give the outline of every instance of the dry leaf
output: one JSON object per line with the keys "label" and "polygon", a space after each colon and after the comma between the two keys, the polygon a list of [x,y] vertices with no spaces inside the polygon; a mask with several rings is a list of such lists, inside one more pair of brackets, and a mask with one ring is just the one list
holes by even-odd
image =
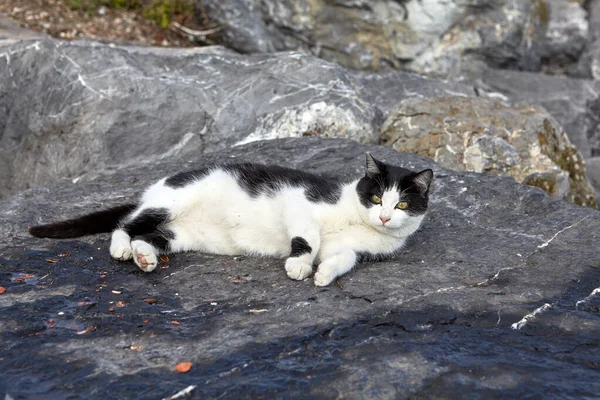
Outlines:
{"label": "dry leaf", "polygon": [[7,289],[5,287],[1,287],[0,285],[0,294],[1,294],[5,293]]}
{"label": "dry leaf", "polygon": [[46,259],[47,262],[52,263],[56,263],[60,261],[59,259],[53,258],[50,258]]}
{"label": "dry leaf", "polygon": [[190,362],[182,362],[178,364],[177,365],[175,368],[176,371],[181,373],[185,373],[189,372],[193,364]]}
{"label": "dry leaf", "polygon": [[124,307],[125,305],[126,304],[122,301],[118,301],[117,304],[118,307]]}
{"label": "dry leaf", "polygon": [[115,310],[115,308],[111,307],[112,308],[108,308],[109,313],[110,312],[114,312]]}
{"label": "dry leaf", "polygon": [[152,298],[146,298],[148,299],[144,299],[144,303],[145,302],[149,304],[154,304],[158,301],[156,299]]}
{"label": "dry leaf", "polygon": [[171,321],[171,324],[174,325],[179,325],[182,324],[178,321]]}

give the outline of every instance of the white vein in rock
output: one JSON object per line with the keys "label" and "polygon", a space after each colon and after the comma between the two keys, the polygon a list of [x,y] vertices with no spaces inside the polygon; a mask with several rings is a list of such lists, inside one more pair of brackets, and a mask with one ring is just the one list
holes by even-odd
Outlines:
{"label": "white vein in rock", "polygon": [[536,316],[545,312],[553,307],[550,303],[546,303],[540,307],[536,309],[531,313],[524,316],[521,320],[517,322],[512,324],[511,327],[512,329],[519,330],[525,326],[528,323],[533,320]]}
{"label": "white vein in rock", "polygon": [[553,235],[549,240],[542,244],[538,246],[538,250],[547,246],[560,234],[566,230],[567,230],[576,226],[582,222],[590,216],[588,215],[577,222],[573,224],[562,229]]}
{"label": "white vein in rock", "polygon": [[582,304],[584,304],[586,303],[594,297],[599,294],[600,294],[600,287],[595,289],[587,296],[587,297],[581,300],[576,302],[576,307],[578,307]]}

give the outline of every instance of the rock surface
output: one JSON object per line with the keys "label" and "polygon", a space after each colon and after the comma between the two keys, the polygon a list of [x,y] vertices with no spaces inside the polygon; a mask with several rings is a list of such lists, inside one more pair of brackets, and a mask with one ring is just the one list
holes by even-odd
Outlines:
{"label": "rock surface", "polygon": [[3,161],[0,165],[0,198],[62,178],[77,179],[90,171],[191,154],[196,155],[240,143],[263,139],[319,135],[351,138],[363,142],[377,143],[381,124],[388,111],[404,98],[474,94],[472,88],[462,84],[431,79],[404,72],[374,74],[351,71],[306,54],[292,53],[247,56],[236,54],[221,47],[208,47],[193,49],[172,49],[113,47],[91,42],[61,42],[53,40],[19,42],[0,48],[0,68],[9,72],[0,76],[0,154]]}
{"label": "rock surface", "polygon": [[519,182],[540,187],[553,197],[562,198],[583,206],[596,207],[597,201],[595,192],[587,179],[585,165],[582,155],[570,142],[559,124],[542,107],[527,105],[508,107],[490,99],[466,97],[442,97],[438,98],[415,98],[404,100],[389,115],[382,127],[381,143],[403,152],[414,152],[431,158],[446,168],[511,176]]}
{"label": "rock surface", "polygon": [[545,38],[541,52],[542,60],[546,72],[562,73],[566,67],[577,62],[585,48],[587,43],[589,30],[588,15],[585,9],[581,6],[580,1],[562,0],[545,0],[549,12],[548,25],[545,34]]}
{"label": "rock surface", "polygon": [[27,29],[22,28],[17,26],[8,19],[4,17],[0,16],[0,45],[4,45],[20,40],[30,39],[43,38],[47,36],[45,34]]}
{"label": "rock surface", "polygon": [[590,181],[592,185],[595,189],[598,196],[600,199],[600,157],[593,157],[586,160],[586,170]]}
{"label": "rock surface", "polygon": [[44,40],[20,42],[0,49],[0,71],[0,94],[0,175],[7,178],[0,181],[0,198],[27,188],[64,177],[74,179],[93,170],[188,154],[199,154],[245,141],[283,137],[314,135],[347,137],[366,142],[377,142],[378,125],[382,118],[377,108],[366,102],[343,68],[311,56],[294,53],[271,55],[243,56],[219,47],[190,49],[119,48],[93,43]]}
{"label": "rock surface", "polygon": [[577,147],[586,159],[591,156],[600,155],[600,121],[598,117],[600,113],[600,83],[593,80],[575,79],[564,76],[553,76],[528,72],[484,68],[473,69],[466,74],[466,82],[471,82],[480,96],[485,97],[491,97],[508,103],[517,104],[521,102],[543,106],[559,123],[564,129],[573,145]]}
{"label": "rock surface", "polygon": [[576,62],[586,45],[588,33],[587,13],[581,1],[559,0],[408,0],[404,1],[328,0],[282,1],[264,0],[198,0],[197,4],[212,20],[220,22],[228,46],[244,53],[269,52],[293,49],[308,52],[351,68],[364,69],[405,69],[444,77],[458,75],[464,66],[476,59],[482,60],[491,67],[538,71],[542,69],[559,71],[566,66]]}
{"label": "rock surface", "polygon": [[[49,187],[29,190],[0,203],[0,285],[8,289],[0,298],[0,392],[15,399],[81,396],[106,399],[121,398],[155,399],[167,397],[191,385],[197,385],[190,398],[453,398],[457,392],[483,398],[547,398],[559,395],[565,398],[593,398],[599,393],[600,327],[598,300],[600,281],[600,212],[551,199],[539,189],[518,184],[509,178],[445,170],[423,157],[340,139],[302,138],[253,143],[193,158],[172,159],[88,174],[76,184],[65,180]],[[128,263],[119,263],[108,257],[108,235],[65,241],[38,240],[27,236],[26,225],[63,218],[131,200],[146,184],[168,173],[215,161],[248,160],[285,165],[348,178],[362,174],[364,152],[368,150],[388,162],[416,169],[432,166],[436,174],[429,213],[422,228],[403,253],[392,261],[363,264],[328,288],[318,288],[310,281],[289,281],[280,260],[216,256],[194,253],[172,255],[156,273],[145,274]],[[186,360],[194,364],[187,374],[174,372],[175,365]]]}

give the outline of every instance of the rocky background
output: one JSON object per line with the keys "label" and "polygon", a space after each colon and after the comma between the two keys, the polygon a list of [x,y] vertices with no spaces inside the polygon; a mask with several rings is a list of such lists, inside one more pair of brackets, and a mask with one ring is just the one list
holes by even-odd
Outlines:
{"label": "rocky background", "polygon": [[[199,21],[207,18],[219,25],[218,46],[163,48],[87,41],[61,41],[0,19],[0,259],[0,393],[7,398],[166,398],[187,387],[193,398],[391,398],[520,397],[592,398],[599,393],[600,215],[596,210],[600,187],[600,52],[600,1],[538,0],[471,0],[337,1],[203,0],[195,4]],[[33,240],[25,233],[28,225],[51,221],[131,200],[146,185],[167,174],[213,162],[244,160],[286,165],[347,178],[361,175],[365,150],[406,168],[433,168],[436,174],[430,214],[403,254],[390,262],[363,264],[328,288],[316,289],[310,279],[299,283],[285,278],[280,260],[181,254],[165,259],[156,273],[146,274],[109,258],[107,235],[68,241]],[[186,375],[173,370],[182,360],[194,364]]]}

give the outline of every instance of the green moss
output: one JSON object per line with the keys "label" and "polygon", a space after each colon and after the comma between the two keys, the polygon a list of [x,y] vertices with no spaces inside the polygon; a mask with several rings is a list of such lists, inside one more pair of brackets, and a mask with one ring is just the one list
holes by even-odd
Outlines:
{"label": "green moss", "polygon": [[533,8],[533,16],[539,20],[543,26],[547,26],[549,22],[550,16],[550,11],[548,6],[545,0],[531,0]]}
{"label": "green moss", "polygon": [[191,4],[189,1],[181,0],[152,0],[148,6],[144,7],[144,17],[155,21],[161,28],[166,29],[174,18],[175,17],[181,15],[188,15],[194,12]]}
{"label": "green moss", "polygon": [[86,12],[93,12],[103,6],[108,8],[129,10],[142,9],[142,15],[146,18],[155,21],[161,28],[166,29],[175,17],[183,15],[192,15],[193,11],[192,0],[69,0],[69,5],[72,10],[82,10]]}

